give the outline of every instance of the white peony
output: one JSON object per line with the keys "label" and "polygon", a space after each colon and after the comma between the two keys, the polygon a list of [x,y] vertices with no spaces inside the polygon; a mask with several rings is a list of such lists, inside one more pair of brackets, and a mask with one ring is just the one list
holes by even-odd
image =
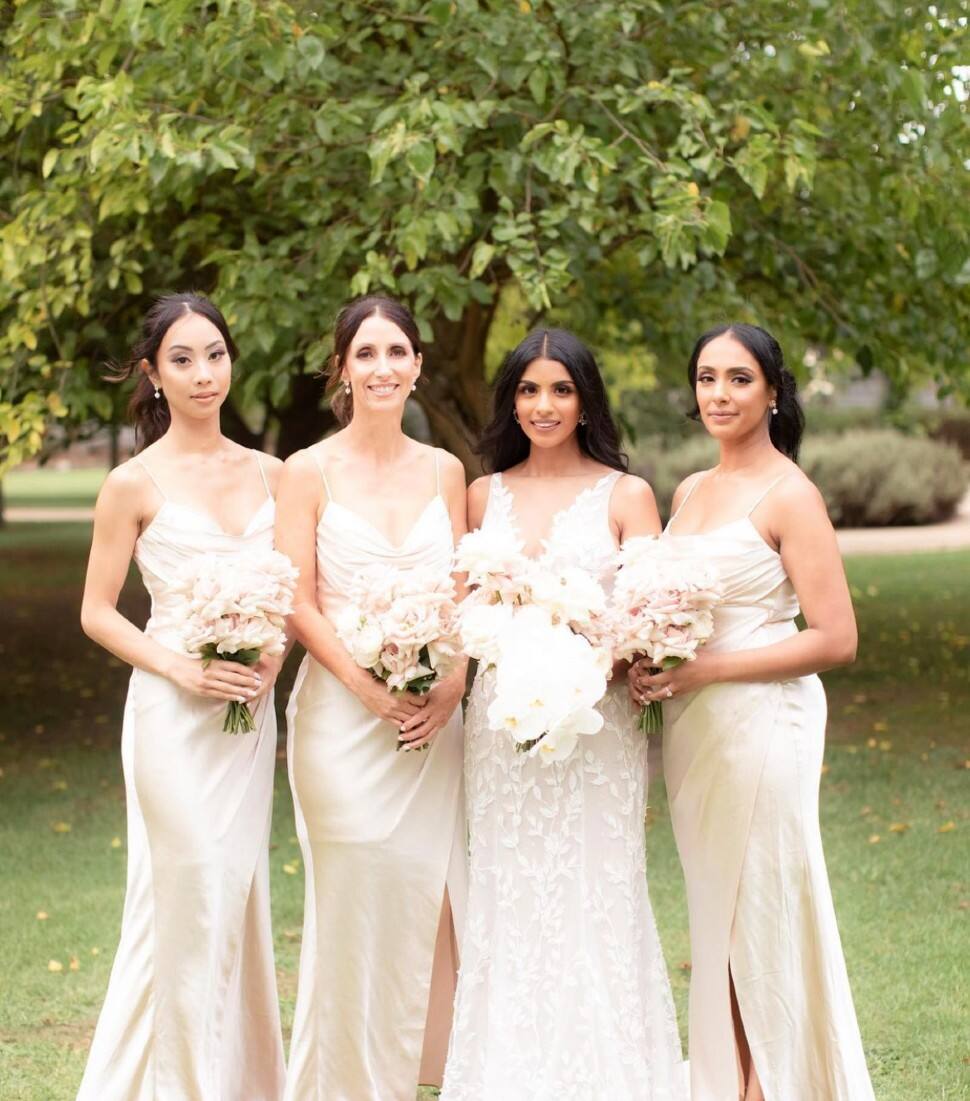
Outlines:
{"label": "white peony", "polygon": [[486,667],[496,664],[500,653],[499,639],[506,626],[510,623],[514,613],[513,605],[503,603],[484,603],[471,596],[462,604],[459,615],[460,635],[462,645],[466,654],[482,662]]}

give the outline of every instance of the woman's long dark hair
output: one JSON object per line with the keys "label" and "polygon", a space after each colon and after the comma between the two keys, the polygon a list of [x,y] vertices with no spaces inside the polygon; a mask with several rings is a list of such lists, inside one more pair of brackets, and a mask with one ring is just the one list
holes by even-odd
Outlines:
{"label": "woman's long dark hair", "polygon": [[476,450],[489,472],[501,472],[525,460],[530,450],[529,440],[513,416],[517,387],[522,376],[530,364],[542,357],[564,365],[575,384],[586,423],[577,427],[577,440],[582,451],[598,462],[625,473],[628,469],[628,458],[620,449],[618,432],[610,411],[604,383],[592,352],[571,332],[560,329],[539,329],[529,334],[506,356],[494,385],[492,418],[484,429]]}
{"label": "woman's long dark hair", "polygon": [[188,292],[168,295],[159,298],[148,311],[143,321],[141,338],[132,348],[126,363],[116,368],[109,377],[110,381],[123,382],[137,375],[137,381],[127,410],[135,426],[137,451],[141,451],[164,435],[172,421],[169,406],[163,391],[155,398],[155,386],[139,366],[144,359],[157,369],[156,356],[165,336],[172,324],[188,314],[197,314],[207,319],[218,329],[224,341],[231,360],[235,362],[238,353],[224,316],[212,302],[201,294]]}
{"label": "woman's long dark hair", "polygon": [[391,298],[379,295],[366,295],[345,303],[337,315],[334,332],[334,345],[326,371],[327,382],[326,387],[331,393],[331,407],[336,418],[341,425],[347,425],[353,416],[353,395],[346,392],[341,379],[341,373],[352,342],[362,323],[371,316],[382,316],[400,328],[411,345],[415,357],[421,353],[420,335],[416,321],[406,306]]}
{"label": "woman's long dark hair", "polygon": [[[805,423],[804,416],[798,396],[796,379],[785,365],[782,350],[778,342],[769,332],[757,325],[735,322],[713,327],[701,335],[695,344],[688,364],[688,377],[692,390],[696,391],[697,367],[700,354],[704,347],[717,337],[729,334],[746,348],[758,363],[769,386],[775,388],[777,413],[769,415],[769,432],[772,445],[793,460],[797,460]],[[697,403],[689,415],[697,420],[700,416]]]}

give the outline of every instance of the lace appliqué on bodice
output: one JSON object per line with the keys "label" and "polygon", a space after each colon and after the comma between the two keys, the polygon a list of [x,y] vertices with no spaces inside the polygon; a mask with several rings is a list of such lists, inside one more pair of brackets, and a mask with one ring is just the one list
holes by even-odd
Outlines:
{"label": "lace appliqu\u00e9 on bodice", "polygon": [[[599,706],[606,722],[598,734],[584,739],[568,760],[547,764],[516,751],[508,734],[490,731],[487,719],[493,673],[477,676],[466,716],[465,780],[470,842],[470,893],[451,1046],[441,1101],[588,1101],[592,1098],[622,1098],[626,1101],[681,1101],[685,1098],[676,1023],[665,966],[645,888],[646,739],[635,729],[635,715],[624,685],[612,686]],[[616,550],[609,524],[609,500],[619,472],[580,492],[569,507],[557,513],[539,559],[587,568],[609,589],[616,566]],[[483,526],[519,532],[512,496],[497,474],[492,480]]]}

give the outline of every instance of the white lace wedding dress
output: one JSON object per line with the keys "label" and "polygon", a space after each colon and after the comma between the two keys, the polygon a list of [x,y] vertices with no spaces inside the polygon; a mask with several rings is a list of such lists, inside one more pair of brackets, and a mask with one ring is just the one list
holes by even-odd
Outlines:
{"label": "white lace wedding dress", "polygon": [[[636,716],[624,682],[612,685],[600,705],[606,724],[596,736],[582,738],[571,758],[555,764],[517,753],[509,736],[489,730],[486,715],[493,673],[477,676],[466,717],[465,780],[470,839],[470,889],[452,1036],[441,1099],[449,1101],[687,1101],[681,1051],[667,974],[647,893],[644,823],[647,788],[646,738],[636,729]],[[555,517],[541,557],[587,568],[609,587],[615,567],[615,546],[608,520],[610,494],[621,474],[612,472],[584,490]],[[499,475],[493,475],[483,528],[518,531],[512,496]]]}

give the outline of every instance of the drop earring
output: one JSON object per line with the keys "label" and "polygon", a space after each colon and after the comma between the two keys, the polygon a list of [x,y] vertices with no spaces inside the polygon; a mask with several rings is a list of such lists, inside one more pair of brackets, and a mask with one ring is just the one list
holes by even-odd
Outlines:
{"label": "drop earring", "polygon": [[415,380],[412,384],[411,388],[410,388],[412,392],[416,391],[417,385],[416,387],[416,382]]}
{"label": "drop earring", "polygon": [[154,396],[155,400],[159,400],[161,396],[161,391],[157,385],[154,390]]}
{"label": "drop earring", "polygon": [[580,415],[578,422],[579,426],[585,426],[588,424],[588,420],[584,411]]}
{"label": "drop earring", "polygon": [[776,401],[773,399],[770,403],[770,411],[772,416],[778,415],[778,409]]}
{"label": "drop earring", "polygon": [[349,396],[351,392],[351,386],[348,382],[344,382],[344,393]]}
{"label": "drop earring", "polygon": [[513,408],[512,415],[513,419],[516,424],[520,424],[519,418],[516,410]]}

